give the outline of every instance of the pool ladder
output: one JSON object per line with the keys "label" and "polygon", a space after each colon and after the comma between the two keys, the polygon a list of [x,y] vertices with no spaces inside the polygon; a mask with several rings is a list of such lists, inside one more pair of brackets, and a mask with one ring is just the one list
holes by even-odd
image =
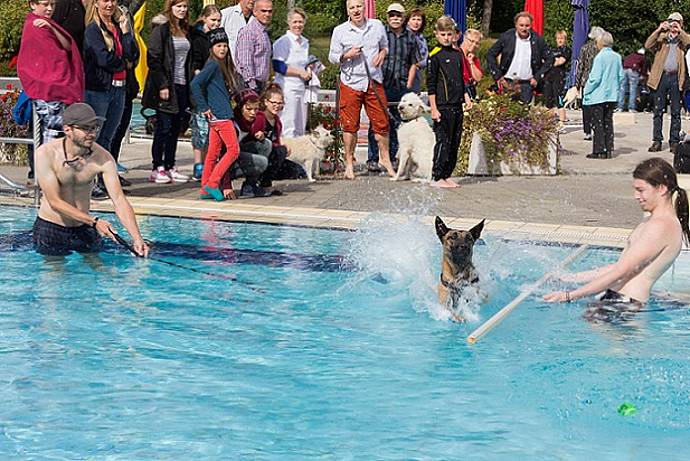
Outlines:
{"label": "pool ladder", "polygon": [[3,185],[5,185],[9,188],[9,192],[17,196],[22,197],[29,197],[33,195],[34,201],[34,206],[37,207],[40,205],[40,198],[41,194],[40,189],[36,184],[32,187],[28,187],[17,183],[0,173],[0,192],[3,192]]}

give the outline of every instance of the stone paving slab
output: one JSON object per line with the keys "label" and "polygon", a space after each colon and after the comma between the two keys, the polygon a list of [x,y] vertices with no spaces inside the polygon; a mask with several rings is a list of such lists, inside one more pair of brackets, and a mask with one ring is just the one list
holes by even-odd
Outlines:
{"label": "stone paving slab", "polygon": [[[241,199],[236,203],[256,207],[290,207],[368,212],[377,211],[410,213],[424,215],[439,215],[476,220],[485,218],[500,226],[502,221],[509,227],[519,223],[537,223],[596,227],[633,228],[639,221],[642,214],[632,196],[631,173],[637,163],[652,156],[660,156],[672,162],[672,154],[667,150],[653,154],[646,152],[651,140],[651,113],[617,114],[619,121],[615,123],[615,155],[611,160],[586,159],[585,155],[591,151],[591,142],[583,140],[579,112],[569,110],[565,132],[561,135],[562,153],[560,160],[561,175],[549,177],[528,176],[470,177],[458,178],[462,188],[454,190],[433,189],[423,184],[409,182],[393,182],[384,177],[363,175],[352,182],[328,177],[311,184],[303,180],[277,182],[278,187],[286,195],[263,198]],[[131,197],[151,197],[159,199],[198,199],[199,183],[159,185],[147,182],[150,171],[150,140],[134,139],[132,143],[125,145],[121,160],[130,171],[126,176],[134,185],[127,194]],[[184,172],[191,172],[193,161],[190,143],[180,141],[178,149],[178,167]],[[0,172],[18,182],[23,182],[26,172],[24,168],[0,166]],[[664,128],[668,132],[669,120],[666,116]],[[359,161],[366,160],[360,148]],[[212,207],[207,202],[202,207]]]}

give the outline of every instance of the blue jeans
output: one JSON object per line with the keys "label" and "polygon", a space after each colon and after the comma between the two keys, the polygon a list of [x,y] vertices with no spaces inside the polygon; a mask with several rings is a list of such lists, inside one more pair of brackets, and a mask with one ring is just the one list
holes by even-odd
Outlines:
{"label": "blue jeans", "polygon": [[618,109],[622,111],[625,109],[625,102],[626,90],[628,90],[629,97],[628,102],[628,110],[635,111],[636,109],[637,89],[640,77],[639,73],[632,69],[624,69],[624,77],[620,85],[618,103]]}
{"label": "blue jeans", "polygon": [[[396,103],[388,106],[389,124],[389,149],[391,161],[395,160],[398,148],[397,130],[402,121],[396,104],[401,100],[402,96],[411,91],[406,88],[384,88],[385,93],[388,103]],[[371,124],[368,133],[368,162],[378,163],[379,157],[379,150]]]}
{"label": "blue jeans", "polygon": [[671,120],[669,138],[669,143],[679,143],[679,134],[681,126],[680,109],[681,111],[681,93],[678,84],[678,75],[664,72],[659,83],[654,95],[653,126],[653,142],[663,142],[662,126],[663,124],[663,114],[666,107],[667,96],[670,101],[670,108]]}
{"label": "blue jeans", "polygon": [[98,91],[86,90],[85,95],[85,102],[93,108],[97,116],[103,117],[106,119],[95,142],[111,153],[111,148],[112,140],[120,124],[124,110],[125,100],[125,86],[118,87],[112,86],[108,91]]}

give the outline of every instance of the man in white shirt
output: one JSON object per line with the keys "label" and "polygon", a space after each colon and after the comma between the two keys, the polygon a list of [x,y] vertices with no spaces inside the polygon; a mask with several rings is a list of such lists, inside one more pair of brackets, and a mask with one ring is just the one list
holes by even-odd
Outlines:
{"label": "man in white shirt", "polygon": [[235,60],[236,45],[237,37],[240,29],[246,26],[252,16],[255,0],[240,0],[239,3],[231,7],[224,8],[221,12],[221,25],[225,30],[229,40],[229,47],[233,60]]}
{"label": "man in white shirt", "polygon": [[379,162],[392,177],[395,173],[391,164],[389,153],[389,125],[387,109],[387,100],[382,86],[383,78],[381,66],[388,52],[387,34],[383,25],[379,20],[366,18],[363,0],[347,0],[348,21],[338,26],[333,30],[329,53],[329,62],[340,65],[340,91],[339,114],[343,133],[346,161],[345,179],[354,179],[354,154],[360,122],[360,112],[363,104],[370,120],[379,149]]}
{"label": "man in white shirt", "polygon": [[[528,104],[531,100],[534,89],[543,81],[544,76],[553,65],[553,57],[543,38],[531,29],[532,23],[532,17],[530,13],[522,11],[515,16],[515,27],[503,33],[490,49],[487,55],[488,64],[493,77],[501,88],[511,88],[515,91],[520,93],[520,99]],[[500,54],[500,64],[497,58]]]}

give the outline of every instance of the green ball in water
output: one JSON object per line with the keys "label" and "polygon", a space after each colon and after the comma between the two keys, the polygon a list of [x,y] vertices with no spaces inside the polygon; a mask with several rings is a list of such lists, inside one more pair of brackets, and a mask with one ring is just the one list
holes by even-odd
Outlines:
{"label": "green ball in water", "polygon": [[629,403],[624,403],[619,406],[618,410],[617,410],[620,415],[625,416],[630,416],[634,415],[637,411],[636,407],[633,404]]}

